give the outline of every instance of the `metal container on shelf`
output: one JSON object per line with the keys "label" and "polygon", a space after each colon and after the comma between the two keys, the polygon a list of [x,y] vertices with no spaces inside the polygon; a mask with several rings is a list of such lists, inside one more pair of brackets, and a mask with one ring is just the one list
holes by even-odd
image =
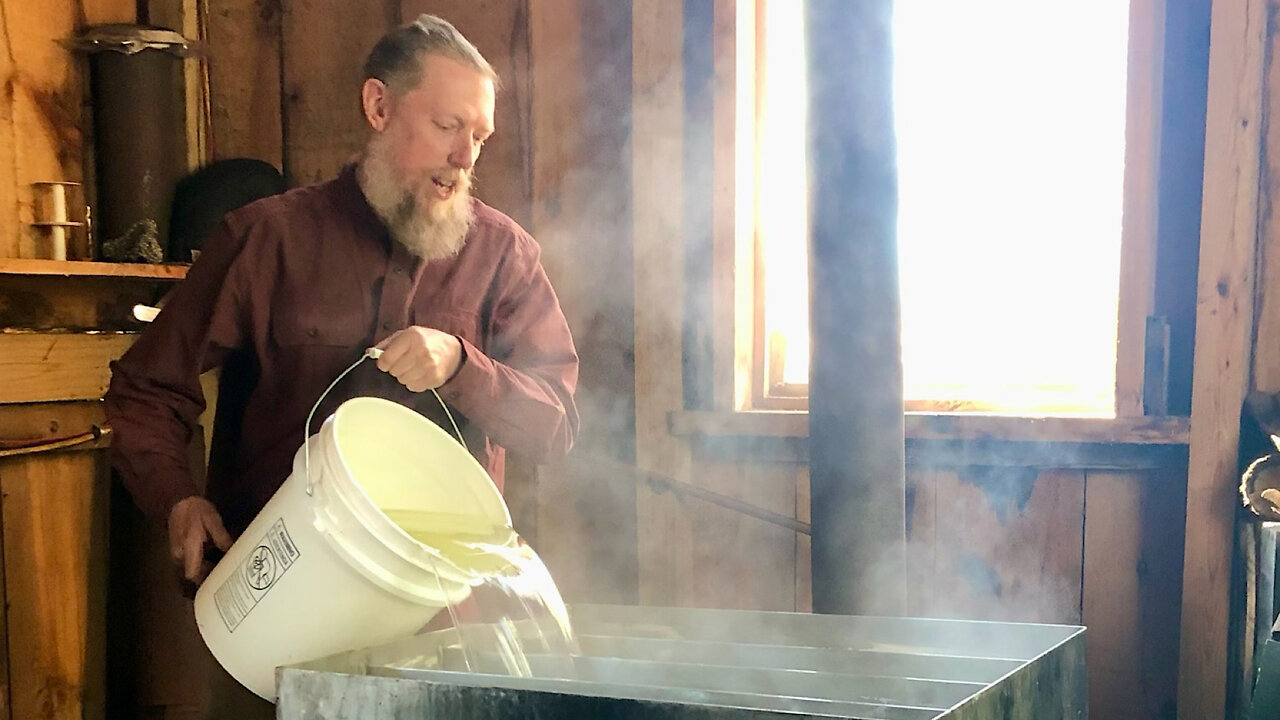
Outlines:
{"label": "metal container on shelf", "polygon": [[289,720],[348,717],[376,720],[404,717],[497,718],[531,717],[548,718],[619,717],[724,719],[822,717],[909,720],[973,720],[997,717],[1081,720],[1086,717],[1085,643],[1083,627],[932,619],[820,615],[793,613],[591,605],[569,608],[583,654],[566,663],[562,656],[529,656],[530,678],[503,675],[500,660],[462,651],[452,628],[277,670],[279,717]]}
{"label": "metal container on shelf", "polygon": [[176,183],[187,171],[182,59],[191,50],[187,40],[172,30],[142,25],[112,24],[89,27],[67,45],[89,55],[96,179],[95,233],[102,259],[161,261],[167,240],[170,208]]}

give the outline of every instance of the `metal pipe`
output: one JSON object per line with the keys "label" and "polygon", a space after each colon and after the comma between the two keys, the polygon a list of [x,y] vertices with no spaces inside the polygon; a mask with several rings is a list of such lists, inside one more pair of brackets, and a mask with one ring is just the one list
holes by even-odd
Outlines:
{"label": "metal pipe", "polygon": [[0,439],[0,458],[20,456],[73,448],[91,442],[99,442],[111,435],[111,427],[94,425],[90,431],[75,435],[35,441],[21,441],[14,443]]}
{"label": "metal pipe", "polygon": [[900,324],[896,238],[897,182],[892,106],[891,0],[806,0],[806,23],[809,94],[811,362],[809,391],[813,609],[820,613],[893,615],[903,612],[905,601],[905,477]]}
{"label": "metal pipe", "polygon": [[569,462],[582,464],[593,472],[615,480],[620,479],[635,484],[642,482],[657,492],[674,492],[683,496],[695,498],[732,511],[784,528],[807,535],[812,531],[810,525],[792,517],[771,511],[732,497],[660,474],[642,470],[631,465],[602,456],[588,455],[579,452],[569,457]]}

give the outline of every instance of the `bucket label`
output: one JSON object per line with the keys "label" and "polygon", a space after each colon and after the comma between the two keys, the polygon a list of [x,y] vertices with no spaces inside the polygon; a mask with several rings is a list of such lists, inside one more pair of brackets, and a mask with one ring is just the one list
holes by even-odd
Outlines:
{"label": "bucket label", "polygon": [[301,554],[289,536],[282,519],[278,519],[244,561],[214,594],[215,604],[229,632],[233,632],[249,613]]}

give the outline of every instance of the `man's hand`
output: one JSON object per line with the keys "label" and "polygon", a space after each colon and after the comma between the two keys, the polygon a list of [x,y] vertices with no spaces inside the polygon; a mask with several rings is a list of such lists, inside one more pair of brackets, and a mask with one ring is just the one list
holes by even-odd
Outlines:
{"label": "man's hand", "polygon": [[378,368],[392,375],[411,392],[421,392],[441,386],[456,373],[462,361],[462,345],[457,337],[432,328],[414,326],[398,331],[377,345],[383,352],[377,361]]}
{"label": "man's hand", "polygon": [[206,543],[210,541],[218,548],[224,552],[230,549],[233,540],[225,529],[219,513],[212,503],[203,497],[193,496],[182,500],[173,506],[168,519],[168,530],[171,556],[175,563],[181,566],[187,579],[197,584],[203,581],[210,568],[204,566],[204,553]]}

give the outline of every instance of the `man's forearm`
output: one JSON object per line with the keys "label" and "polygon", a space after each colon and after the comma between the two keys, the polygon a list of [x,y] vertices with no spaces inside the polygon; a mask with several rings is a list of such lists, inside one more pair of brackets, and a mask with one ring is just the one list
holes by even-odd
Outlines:
{"label": "man's forearm", "polygon": [[193,481],[187,453],[191,430],[179,418],[180,413],[168,407],[151,393],[131,381],[125,372],[116,366],[110,388],[105,398],[104,408],[113,432],[110,452],[113,465],[138,505],[149,517],[166,519],[173,505],[185,498],[199,493]]}

